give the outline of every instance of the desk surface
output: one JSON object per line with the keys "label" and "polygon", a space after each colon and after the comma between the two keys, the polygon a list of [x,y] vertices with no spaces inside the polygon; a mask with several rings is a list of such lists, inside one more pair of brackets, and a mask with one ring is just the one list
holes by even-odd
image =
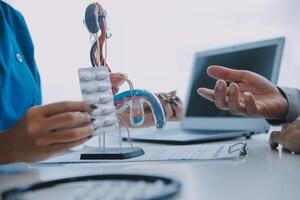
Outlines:
{"label": "desk surface", "polygon": [[208,199],[213,200],[228,199],[268,199],[277,200],[287,199],[291,200],[300,198],[300,156],[288,153],[271,150],[268,145],[268,134],[254,136],[248,141],[249,151],[248,158],[244,161],[221,161],[181,162],[164,162],[117,164],[86,164],[61,166],[43,167],[33,167],[23,172],[12,174],[0,174],[0,191],[11,188],[23,183],[30,183],[74,176],[97,174],[118,173],[137,173],[161,175],[175,178],[183,184],[182,190],[177,199]]}

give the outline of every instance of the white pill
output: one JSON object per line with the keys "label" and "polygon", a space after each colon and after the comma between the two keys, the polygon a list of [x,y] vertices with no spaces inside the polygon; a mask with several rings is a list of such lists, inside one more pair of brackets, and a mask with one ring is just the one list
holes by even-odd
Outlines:
{"label": "white pill", "polygon": [[88,81],[92,80],[96,78],[96,74],[95,73],[85,72],[81,72],[79,76],[80,76],[80,80],[84,81]]}
{"label": "white pill", "polygon": [[94,77],[98,80],[106,80],[104,79],[108,78],[109,74],[106,72],[101,71],[97,71],[96,73],[96,77]]}
{"label": "white pill", "polygon": [[102,115],[108,115],[115,111],[115,107],[110,106],[110,107],[103,108],[101,112]]}
{"label": "white pill", "polygon": [[87,84],[83,84],[82,89],[83,92],[86,93],[91,93],[97,91],[98,87],[97,85],[90,83],[85,83]]}
{"label": "white pill", "polygon": [[101,103],[103,104],[107,103],[112,100],[113,96],[112,98],[112,95],[108,94],[106,94],[99,97],[99,103]]}
{"label": "white pill", "polygon": [[97,96],[93,95],[85,95],[85,100],[89,102],[90,103],[95,104],[99,103],[99,98]]}
{"label": "white pill", "polygon": [[104,92],[110,89],[111,87],[111,85],[109,84],[102,84],[104,85],[99,85],[97,86],[97,90],[101,92]]}
{"label": "white pill", "polygon": [[103,125],[101,126],[105,127],[108,127],[113,125],[118,121],[114,118],[109,118],[111,119],[106,119],[103,121]]}

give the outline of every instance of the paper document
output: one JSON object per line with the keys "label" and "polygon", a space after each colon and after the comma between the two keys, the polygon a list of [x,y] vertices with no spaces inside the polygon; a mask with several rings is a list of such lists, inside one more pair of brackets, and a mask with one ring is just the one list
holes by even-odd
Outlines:
{"label": "paper document", "polygon": [[241,152],[236,149],[233,151],[229,151],[231,144],[225,144],[223,145],[199,145],[177,146],[164,146],[146,147],[144,148],[145,154],[141,156],[129,159],[123,160],[80,160],[80,154],[90,152],[96,149],[93,147],[84,147],[82,151],[77,151],[54,157],[44,161],[37,163],[38,164],[57,164],[80,163],[107,163],[130,162],[135,162],[158,161],[170,161],[193,160],[233,160],[241,158]]}

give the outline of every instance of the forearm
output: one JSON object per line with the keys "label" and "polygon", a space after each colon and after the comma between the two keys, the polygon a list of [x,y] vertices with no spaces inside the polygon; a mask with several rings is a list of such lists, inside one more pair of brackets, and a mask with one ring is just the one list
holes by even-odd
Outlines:
{"label": "forearm", "polygon": [[[145,127],[149,127],[154,125],[154,119],[152,113],[145,113],[144,116],[144,121],[142,125],[140,126]],[[130,120],[130,116],[129,112],[126,112],[126,111],[120,114],[121,119],[122,117],[122,122],[127,124],[126,125],[126,126],[131,127],[135,127],[131,124]]]}
{"label": "forearm", "polygon": [[15,159],[14,152],[13,135],[7,131],[2,131],[4,132],[0,132],[0,164],[4,164],[16,162],[16,157]]}
{"label": "forearm", "polygon": [[283,87],[278,87],[283,95],[287,100],[288,104],[288,109],[285,116],[283,118],[279,119],[271,120],[267,120],[270,124],[274,125],[278,125],[280,124],[293,122],[300,114],[300,91],[299,89]]}

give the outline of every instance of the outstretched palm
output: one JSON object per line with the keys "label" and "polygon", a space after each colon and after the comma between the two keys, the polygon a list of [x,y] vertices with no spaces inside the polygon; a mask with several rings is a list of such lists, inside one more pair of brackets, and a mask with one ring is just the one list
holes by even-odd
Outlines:
{"label": "outstretched palm", "polygon": [[[214,90],[206,88],[199,88],[198,93],[205,98],[211,101],[215,102],[216,106],[222,109],[226,109],[235,114],[256,116],[260,116],[271,119],[281,118],[287,113],[287,102],[277,87],[263,77],[253,72],[242,70],[237,70],[216,66],[212,66],[208,68],[208,75],[217,80],[216,86]],[[225,80],[232,83],[227,87]]]}

